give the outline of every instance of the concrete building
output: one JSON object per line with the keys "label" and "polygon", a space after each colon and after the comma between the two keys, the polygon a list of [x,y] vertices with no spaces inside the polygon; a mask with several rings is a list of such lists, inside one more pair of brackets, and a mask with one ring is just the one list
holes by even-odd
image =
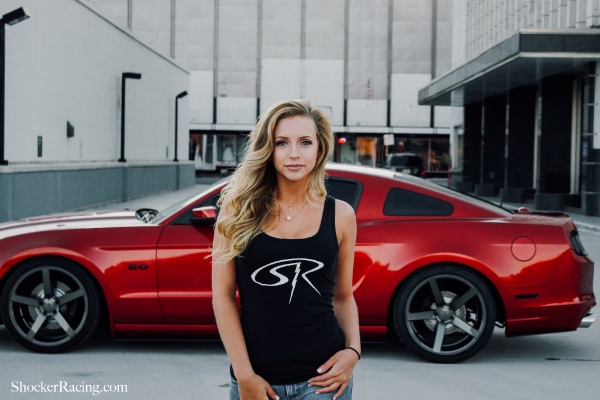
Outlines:
{"label": "concrete building", "polygon": [[455,185],[463,190],[482,195],[498,193],[503,201],[531,201],[537,209],[577,211],[589,215],[600,215],[600,117],[600,78],[600,0],[484,0],[453,0],[452,23],[464,27],[453,32],[452,69],[435,79],[419,92],[419,104],[463,107],[453,124],[453,134],[456,138],[459,170],[461,174]]}
{"label": "concrete building", "polygon": [[340,162],[382,166],[388,152],[413,152],[421,156],[430,171],[448,170],[450,159],[451,108],[417,105],[417,91],[450,67],[452,27],[450,1],[424,0],[212,0],[89,0],[88,3],[119,25],[190,71],[190,159],[195,159],[198,170],[212,171],[233,166],[240,160],[244,135],[254,127],[257,117],[276,101],[293,98],[308,98],[328,113],[339,139],[335,157]]}
{"label": "concrete building", "polygon": [[[174,163],[175,133],[175,98],[178,93],[189,89],[189,73],[181,64],[155,50],[145,42],[101,15],[84,0],[26,0],[2,0],[0,15],[26,5],[32,18],[6,28],[5,120],[5,157],[9,165],[0,166],[0,222],[30,216],[75,209],[132,198],[194,184],[194,166],[188,159],[188,98],[180,100],[178,143],[179,157],[187,161]],[[121,153],[122,77],[123,72],[142,73],[141,80],[127,79],[124,158]]]}

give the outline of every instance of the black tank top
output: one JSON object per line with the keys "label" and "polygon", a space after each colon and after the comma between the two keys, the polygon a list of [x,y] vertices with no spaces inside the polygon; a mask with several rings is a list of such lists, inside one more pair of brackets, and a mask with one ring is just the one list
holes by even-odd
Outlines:
{"label": "black tank top", "polygon": [[313,237],[298,239],[281,239],[262,233],[254,238],[243,253],[237,258],[236,269],[241,308],[241,323],[251,364],[255,372],[271,384],[289,384],[304,381],[319,374],[315,371],[334,354],[345,347],[345,338],[333,311],[334,283],[338,252],[338,245],[335,227],[335,199],[327,195],[319,231]]}

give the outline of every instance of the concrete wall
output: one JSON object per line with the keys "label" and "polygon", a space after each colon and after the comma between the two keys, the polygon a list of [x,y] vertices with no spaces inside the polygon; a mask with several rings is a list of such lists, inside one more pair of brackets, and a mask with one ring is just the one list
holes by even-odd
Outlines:
{"label": "concrete wall", "polygon": [[189,107],[190,105],[190,123],[213,123],[213,89],[214,75],[213,71],[191,71],[190,76]]}
{"label": "concrete wall", "polygon": [[[13,26],[6,26],[6,122],[5,156],[10,165],[0,167],[0,221],[37,215],[84,208],[95,204],[104,204],[194,185],[194,164],[186,161],[174,164],[175,132],[175,98],[178,93],[189,89],[189,73],[182,66],[163,54],[165,48],[158,52],[139,39],[143,32],[133,34],[121,25],[130,21],[125,2],[109,1],[104,6],[116,15],[118,23],[111,22],[89,6],[89,2],[82,0],[29,0],[26,5],[31,13],[31,18]],[[142,80],[127,80],[125,163],[118,163],[121,151],[121,76],[124,71],[142,73]],[[178,158],[185,160],[188,154],[189,98],[179,100]],[[25,5],[15,0],[2,0],[3,13]],[[74,137],[67,137],[67,122],[74,127]],[[38,137],[43,142],[42,155],[38,155]],[[160,44],[163,36],[159,29],[155,43]],[[138,11],[141,22],[144,8],[140,6]]]}
{"label": "concrete wall", "polygon": [[58,164],[42,169],[32,165],[23,165],[0,167],[0,222],[40,215],[76,210],[92,206],[124,201],[150,194],[174,190],[194,185],[194,164],[190,162],[175,163],[171,162],[156,163],[100,163],[79,165],[67,164]]}
{"label": "concrete wall", "polygon": [[374,100],[352,99],[348,101],[348,119],[347,124],[351,126],[353,125],[358,126],[386,126],[387,120],[387,100]]}
{"label": "concrete wall", "polygon": [[391,123],[394,126],[429,126],[430,122],[430,106],[419,106],[417,98],[414,94],[419,91],[418,90],[426,85],[430,80],[430,74],[392,74],[392,81]]}
{"label": "concrete wall", "polygon": [[283,100],[298,98],[308,98],[317,106],[330,110],[330,117],[334,125],[343,125],[343,60],[311,60],[289,59],[262,59],[262,85],[261,112],[265,112],[273,103]]}
{"label": "concrete wall", "polygon": [[[174,150],[175,95],[189,88],[189,73],[175,62],[161,55],[123,29],[103,18],[87,6],[87,1],[57,0],[50,2],[42,0],[33,0],[26,2],[32,18],[6,28],[6,157],[10,163],[116,161],[120,155],[121,102],[121,73],[130,71],[142,73],[142,80],[127,80],[126,101],[126,159],[133,161],[172,159]],[[189,107],[187,97],[180,100],[178,145],[180,157],[186,158]],[[3,0],[2,7],[7,12],[23,5],[20,0]],[[74,137],[68,138],[66,132],[67,120],[76,128]],[[43,138],[43,156],[37,157],[38,135]]]}

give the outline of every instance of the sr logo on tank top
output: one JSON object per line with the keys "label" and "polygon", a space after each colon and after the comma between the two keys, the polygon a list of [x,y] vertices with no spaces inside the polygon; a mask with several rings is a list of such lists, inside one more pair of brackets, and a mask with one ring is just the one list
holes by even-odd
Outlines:
{"label": "sr logo on tank top", "polygon": [[[251,277],[254,282],[260,285],[269,287],[285,285],[289,282],[289,278],[277,271],[283,268],[294,267],[294,276],[291,283],[291,292],[288,305],[290,304],[297,284],[299,274],[320,296],[321,294],[312,283],[307,276],[309,274],[323,268],[324,264],[323,263],[312,259],[302,258],[289,259],[281,260],[270,263],[255,270]],[[273,283],[263,283],[269,278],[273,279],[270,275],[277,277],[280,281]]]}

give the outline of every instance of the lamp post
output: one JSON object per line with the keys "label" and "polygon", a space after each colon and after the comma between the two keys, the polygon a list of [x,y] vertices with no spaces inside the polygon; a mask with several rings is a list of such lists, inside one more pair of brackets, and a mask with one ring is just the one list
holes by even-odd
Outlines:
{"label": "lamp post", "polygon": [[175,103],[175,146],[174,150],[175,156],[173,161],[178,163],[178,109],[178,100],[188,95],[188,91],[183,91],[176,96]]}
{"label": "lamp post", "polygon": [[121,156],[118,162],[126,162],[125,155],[125,109],[126,79],[134,79],[138,80],[141,79],[142,75],[141,73],[125,72],[122,75],[122,89],[121,112]]}
{"label": "lamp post", "polygon": [[0,165],[8,165],[8,162],[5,158],[5,48],[5,24],[12,25],[31,17],[27,8],[22,7],[5,14],[4,14],[0,20]]}

